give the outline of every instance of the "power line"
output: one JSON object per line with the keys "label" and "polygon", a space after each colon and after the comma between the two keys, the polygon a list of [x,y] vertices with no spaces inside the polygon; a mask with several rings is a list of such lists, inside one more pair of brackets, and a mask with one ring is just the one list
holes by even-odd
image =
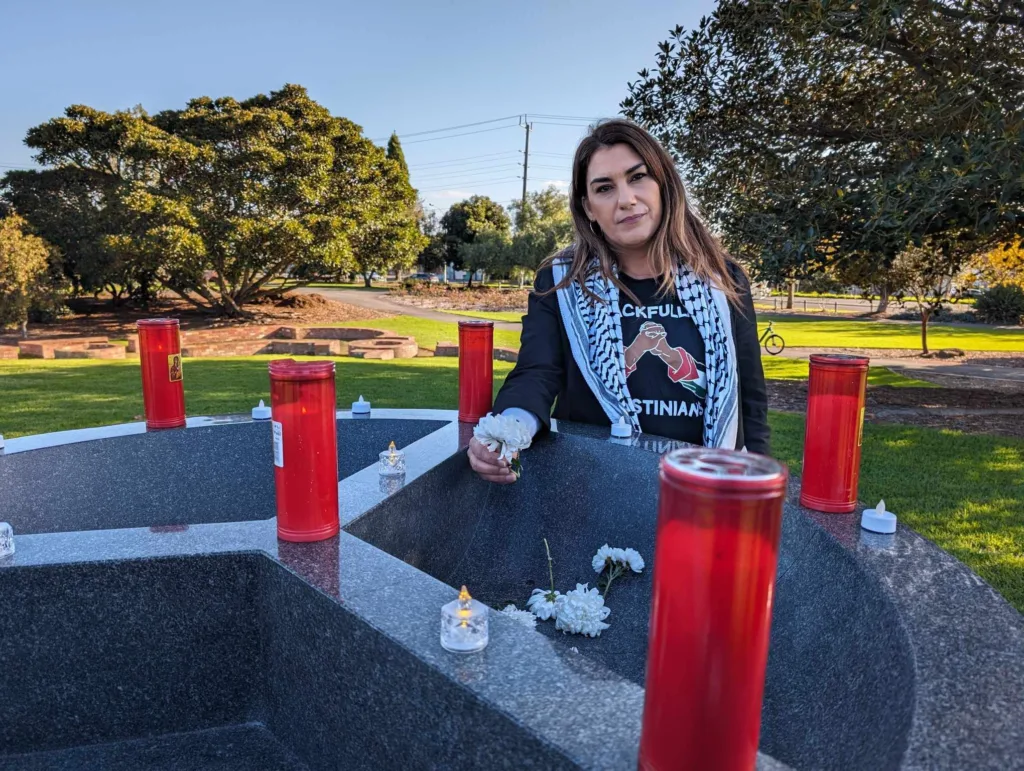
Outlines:
{"label": "power line", "polygon": [[557,157],[565,157],[572,158],[575,156],[570,153],[554,153],[542,152],[534,151],[534,155],[546,156]]}
{"label": "power line", "polygon": [[587,128],[587,124],[582,124],[558,122],[554,122],[538,120],[533,122],[538,125],[559,126],[564,126],[584,129]]}
{"label": "power line", "polygon": [[467,162],[482,159],[490,158],[498,156],[512,155],[519,154],[518,150],[514,151],[507,151],[475,156],[470,156],[462,158],[416,164],[411,165],[410,168],[417,168],[431,166],[437,166],[461,164]]}
{"label": "power line", "polygon": [[483,167],[479,170],[475,171],[471,170],[460,170],[452,171],[430,175],[410,175],[411,179],[419,180],[440,178],[453,177],[467,177],[492,174],[499,169],[518,169],[520,164],[514,163],[495,166]]}
{"label": "power line", "polygon": [[[437,129],[416,132],[403,134],[398,133],[399,138],[420,136],[468,128],[514,119],[521,119],[522,115],[513,115],[500,118],[453,126]],[[376,139],[371,141],[387,141],[391,136],[380,139]]]}
{"label": "power line", "polygon": [[421,193],[437,192],[437,191],[463,187],[475,187],[502,182],[508,182],[520,180],[520,176],[510,176],[486,180],[475,180],[457,181],[436,187],[417,190]]}
{"label": "power line", "polygon": [[411,142],[404,143],[404,145],[408,145],[454,138],[475,134],[511,128],[519,128],[519,125],[507,125],[486,129],[449,135],[440,137],[435,137],[424,139],[415,140]]}
{"label": "power line", "polygon": [[557,120],[572,120],[588,122],[596,122],[602,120],[601,118],[576,116],[555,115],[545,114],[531,114],[527,114],[529,118]]}

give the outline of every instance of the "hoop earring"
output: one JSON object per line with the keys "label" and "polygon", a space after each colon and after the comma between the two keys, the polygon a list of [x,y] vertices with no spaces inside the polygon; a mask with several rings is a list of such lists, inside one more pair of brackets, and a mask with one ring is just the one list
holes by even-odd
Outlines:
{"label": "hoop earring", "polygon": [[594,220],[590,220],[589,225],[592,232],[595,236],[600,238],[601,234],[599,226],[595,229],[596,221]]}

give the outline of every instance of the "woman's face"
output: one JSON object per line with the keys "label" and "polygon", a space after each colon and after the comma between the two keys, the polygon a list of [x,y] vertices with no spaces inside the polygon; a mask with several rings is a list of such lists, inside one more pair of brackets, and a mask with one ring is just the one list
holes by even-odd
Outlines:
{"label": "woman's face", "polygon": [[616,249],[634,249],[646,245],[658,228],[662,213],[660,188],[651,176],[641,157],[628,144],[616,144],[597,150],[591,158],[587,172],[587,193],[582,202],[587,216],[600,227],[607,241]]}

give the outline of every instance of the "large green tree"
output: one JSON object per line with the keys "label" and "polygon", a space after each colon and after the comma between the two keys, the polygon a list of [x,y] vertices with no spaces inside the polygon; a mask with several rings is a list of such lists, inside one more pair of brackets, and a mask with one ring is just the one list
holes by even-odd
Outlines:
{"label": "large green tree", "polygon": [[942,262],[930,273],[955,275],[967,254],[999,239],[1006,241],[1024,228],[1024,5],[1018,0],[880,0],[866,3],[849,0],[722,0],[715,12],[691,32],[678,27],[659,47],[654,70],[642,70],[623,105],[624,113],[649,127],[677,155],[705,212],[716,222],[731,250],[750,260],[761,277],[777,281],[806,274],[827,265],[882,281],[898,255],[911,246],[957,238],[957,249],[926,249],[927,259]]}
{"label": "large green tree", "polygon": [[351,239],[356,263],[367,287],[371,286],[373,276],[394,269],[399,279],[403,270],[409,269],[428,242],[428,238],[422,233],[419,221],[421,212],[415,190],[410,184],[408,169],[398,137],[393,134],[388,143],[386,152],[373,151],[373,186],[380,192],[375,206],[367,210],[366,215]]}
{"label": "large green tree", "polygon": [[[359,125],[333,116],[297,85],[286,85],[282,90],[244,100],[197,98],[181,110],[170,110],[151,116],[140,110],[109,114],[83,107],[71,107],[65,115],[31,130],[26,140],[48,170],[6,176],[7,194],[17,206],[31,200],[24,210],[31,224],[68,253],[69,273],[94,285],[100,280],[82,266],[100,265],[103,283],[117,283],[121,265],[138,281],[148,276],[197,306],[230,315],[244,314],[244,304],[317,275],[338,273],[372,250],[408,251],[402,226],[412,199],[395,161],[362,135]],[[96,214],[92,221],[74,223],[76,214]]]}
{"label": "large green tree", "polygon": [[[463,247],[474,242],[478,234],[488,233],[492,249],[498,243],[507,240],[511,226],[511,221],[507,212],[497,203],[487,196],[476,195],[455,204],[441,218],[441,227],[445,235],[448,258],[458,269],[467,269],[462,255],[472,255],[478,269],[484,267],[485,262],[490,262],[491,258],[484,258],[490,251],[476,250],[466,251]],[[472,284],[472,269],[468,284]]]}

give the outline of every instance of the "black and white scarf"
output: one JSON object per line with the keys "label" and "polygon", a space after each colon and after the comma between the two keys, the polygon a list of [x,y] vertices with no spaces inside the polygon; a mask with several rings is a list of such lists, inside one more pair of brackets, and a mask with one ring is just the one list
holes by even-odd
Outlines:
{"label": "black and white scarf", "polygon": [[[601,301],[595,302],[585,294],[579,283],[575,281],[558,290],[557,295],[561,315],[574,358],[589,386],[612,423],[617,423],[623,415],[636,431],[640,431],[639,415],[627,387],[618,287],[603,275],[595,258],[585,281],[586,288]],[[735,348],[727,298],[720,289],[708,286],[684,264],[676,275],[676,294],[696,325],[705,346],[705,366],[707,385],[704,415],[703,442],[706,447],[735,448],[738,429],[738,380]],[[560,284],[569,269],[571,259],[559,259],[553,264],[554,282]]]}

